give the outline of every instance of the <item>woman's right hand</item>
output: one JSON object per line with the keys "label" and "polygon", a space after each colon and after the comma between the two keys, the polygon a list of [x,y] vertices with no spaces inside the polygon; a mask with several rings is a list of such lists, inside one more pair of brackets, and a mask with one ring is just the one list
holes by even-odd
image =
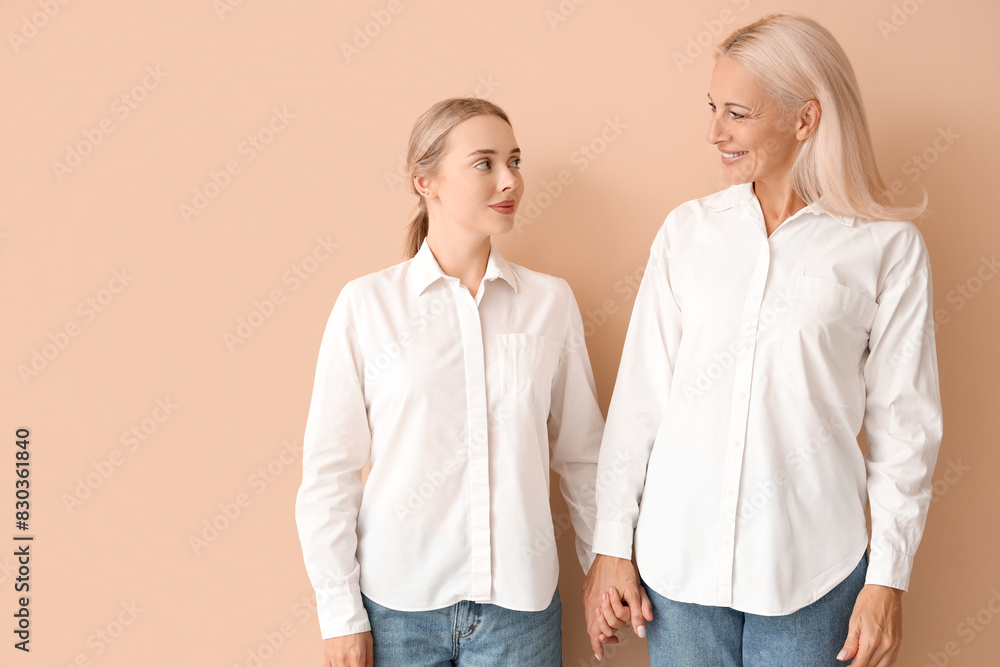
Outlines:
{"label": "woman's right hand", "polygon": [[370,632],[365,632],[349,635],[330,638],[323,640],[323,650],[324,656],[323,667],[373,667],[373,640]]}

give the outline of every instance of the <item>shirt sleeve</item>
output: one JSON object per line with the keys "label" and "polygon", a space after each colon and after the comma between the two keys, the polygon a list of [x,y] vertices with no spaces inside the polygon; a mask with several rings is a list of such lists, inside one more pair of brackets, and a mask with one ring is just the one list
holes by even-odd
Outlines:
{"label": "shirt sleeve", "polygon": [[681,334],[680,310],[675,300],[669,280],[665,222],[653,242],[649,259],[638,290],[627,332],[602,444],[598,467],[596,499],[598,506],[594,543],[595,553],[631,559],[634,530],[636,525],[647,465],[655,438],[662,422]]}
{"label": "shirt sleeve", "polygon": [[338,297],[327,324],[320,348],[313,392],[303,441],[303,480],[296,499],[295,514],[307,572],[316,593],[319,624],[323,639],[370,631],[369,620],[360,596],[356,530],[362,490],[361,469],[369,458],[371,439],[362,387],[363,365],[357,338],[352,286],[349,282]]}
{"label": "shirt sleeve", "polygon": [[878,307],[869,338],[869,356],[863,368],[867,393],[864,423],[869,452],[866,457],[867,485],[872,524],[871,555],[865,582],[907,590],[915,552],[921,539],[932,494],[932,475],[938,454],[943,428],[934,331],[931,272],[926,249],[919,237],[914,246],[916,270],[907,278],[885,289],[877,299]]}
{"label": "shirt sleeve", "polygon": [[585,340],[582,317],[576,300],[569,285],[564,283],[568,296],[568,322],[560,360],[552,385],[548,423],[548,437],[552,453],[551,466],[560,476],[560,489],[566,501],[576,536],[577,555],[584,571],[588,571],[594,559],[593,545],[593,533],[596,516],[595,479],[604,421],[598,402],[595,382]]}

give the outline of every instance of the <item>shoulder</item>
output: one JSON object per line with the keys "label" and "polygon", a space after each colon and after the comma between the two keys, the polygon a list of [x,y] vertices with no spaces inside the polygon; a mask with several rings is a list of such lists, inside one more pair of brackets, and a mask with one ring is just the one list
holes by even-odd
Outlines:
{"label": "shoulder", "polygon": [[662,243],[667,243],[668,239],[681,235],[691,230],[700,223],[706,223],[725,215],[730,211],[737,211],[749,202],[752,197],[752,192],[750,184],[741,184],[711,194],[684,202],[670,211],[657,233],[657,240]]}
{"label": "shoulder", "polygon": [[921,232],[914,223],[907,221],[891,221],[856,218],[855,223],[857,229],[869,239],[872,251],[879,266],[879,292],[907,284],[919,275],[930,272],[930,259],[928,250]]}
{"label": "shoulder", "polygon": [[572,289],[567,281],[560,277],[530,269],[522,265],[507,261],[507,263],[514,275],[518,286],[519,295],[522,290],[531,295],[547,294],[562,301],[574,298]]}
{"label": "shoulder", "polygon": [[409,259],[389,267],[351,279],[344,287],[343,293],[347,292],[357,298],[362,298],[368,295],[382,293],[388,290],[395,289],[406,283],[413,261]]}

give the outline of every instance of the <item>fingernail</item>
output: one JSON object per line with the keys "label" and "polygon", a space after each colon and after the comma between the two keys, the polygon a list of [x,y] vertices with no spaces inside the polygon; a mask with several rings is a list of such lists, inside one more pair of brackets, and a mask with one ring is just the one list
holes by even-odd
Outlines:
{"label": "fingernail", "polygon": [[637,635],[641,638],[645,638],[646,636],[646,630],[644,625],[640,625],[637,629]]}
{"label": "fingernail", "polygon": [[602,601],[605,601],[605,603],[608,599],[608,593],[604,593],[602,596]]}
{"label": "fingernail", "polygon": [[845,660],[846,656],[848,655],[848,651],[844,648],[838,655],[836,659],[839,661],[841,661]]}

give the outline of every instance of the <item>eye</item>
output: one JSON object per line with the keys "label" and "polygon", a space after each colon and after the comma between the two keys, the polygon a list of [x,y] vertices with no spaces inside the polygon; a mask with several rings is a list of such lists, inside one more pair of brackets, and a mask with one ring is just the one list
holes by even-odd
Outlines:
{"label": "eye", "polygon": [[732,111],[730,111],[730,116],[734,119],[741,119],[745,117],[745,116]]}
{"label": "eye", "polygon": [[716,111],[716,107],[713,102],[709,102],[708,104],[710,108],[713,113]]}
{"label": "eye", "polygon": [[487,170],[491,168],[490,159],[484,159],[474,165],[474,168],[482,170]]}
{"label": "eye", "polygon": [[519,169],[520,168],[521,158],[516,158],[511,162],[510,166],[513,168]]}

